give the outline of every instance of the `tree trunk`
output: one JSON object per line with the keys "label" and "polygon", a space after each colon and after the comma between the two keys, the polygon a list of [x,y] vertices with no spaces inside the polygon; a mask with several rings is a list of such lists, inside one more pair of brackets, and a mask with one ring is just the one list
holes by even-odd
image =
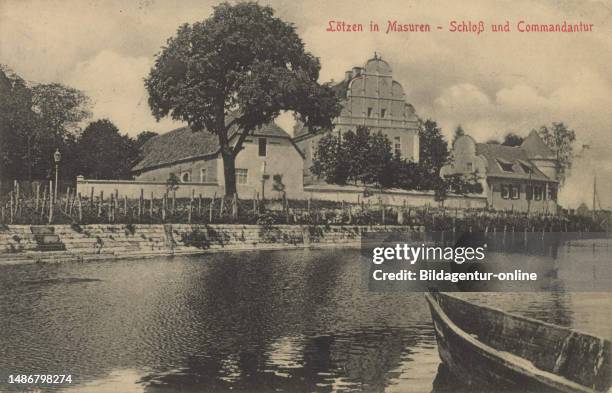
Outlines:
{"label": "tree trunk", "polygon": [[235,158],[234,154],[230,150],[232,149],[229,147],[226,149],[222,149],[222,155],[224,171],[225,189],[225,196],[232,197],[236,192],[236,185],[235,162]]}

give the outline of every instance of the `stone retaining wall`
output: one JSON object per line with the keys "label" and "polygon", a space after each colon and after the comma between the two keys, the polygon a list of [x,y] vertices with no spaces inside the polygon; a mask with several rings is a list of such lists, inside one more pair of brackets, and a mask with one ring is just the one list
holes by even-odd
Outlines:
{"label": "stone retaining wall", "polygon": [[[366,230],[381,232],[401,232],[422,231],[420,227],[413,228],[405,226],[316,226],[282,225],[267,226],[259,225],[237,225],[155,224],[136,224],[132,225],[114,224],[92,224],[79,226],[62,225],[44,226],[12,225],[0,228],[0,264],[48,262],[81,261],[169,255],[192,254],[209,252],[272,249],[287,249],[309,247],[342,246],[359,246],[362,232]],[[53,244],[43,244],[46,238],[52,239]],[[50,235],[40,237],[41,232]]]}

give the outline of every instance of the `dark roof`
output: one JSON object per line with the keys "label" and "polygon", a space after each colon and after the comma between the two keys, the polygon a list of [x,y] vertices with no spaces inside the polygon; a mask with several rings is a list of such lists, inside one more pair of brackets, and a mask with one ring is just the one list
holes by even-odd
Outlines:
{"label": "dark roof", "polygon": [[[209,156],[218,154],[220,147],[217,136],[205,130],[200,132],[194,132],[188,127],[182,127],[152,138],[142,146],[143,159],[136,165],[132,168],[132,171],[140,171],[170,164],[199,159]],[[252,134],[256,136],[274,137],[291,139],[290,135],[288,134],[277,125],[272,122],[261,127]],[[236,130],[232,130],[230,139],[236,135]]]}
{"label": "dark roof", "polygon": [[554,158],[554,152],[546,145],[542,139],[535,130],[532,130],[526,139],[521,143],[521,148],[526,151],[527,155],[531,158]]}
{"label": "dark roof", "polygon": [[346,99],[347,93],[348,91],[348,87],[353,78],[349,79],[351,80],[345,78],[345,79],[331,87],[332,91],[334,91],[339,99],[342,100]]}
{"label": "dark roof", "polygon": [[[498,144],[480,143],[476,143],[476,154],[485,158],[487,162],[487,176],[520,179],[525,179],[549,181],[554,181],[554,179],[550,179],[534,165],[530,162],[528,152],[521,147],[511,147]],[[512,170],[510,172],[503,169],[505,167]],[[527,169],[526,167],[530,168],[531,174]]]}

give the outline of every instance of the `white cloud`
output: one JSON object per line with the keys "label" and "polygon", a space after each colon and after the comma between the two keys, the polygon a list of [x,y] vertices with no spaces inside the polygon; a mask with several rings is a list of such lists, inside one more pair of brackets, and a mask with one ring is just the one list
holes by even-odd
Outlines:
{"label": "white cloud", "polygon": [[159,132],[164,132],[181,125],[166,118],[158,123],[151,114],[147,101],[147,94],[143,80],[148,73],[152,64],[152,59],[145,57],[126,57],[109,50],[100,51],[94,58],[78,63],[71,73],[67,75],[66,82],[71,85],[84,91],[93,100],[93,118],[107,118],[117,125],[120,130],[133,136],[144,130],[151,130]]}

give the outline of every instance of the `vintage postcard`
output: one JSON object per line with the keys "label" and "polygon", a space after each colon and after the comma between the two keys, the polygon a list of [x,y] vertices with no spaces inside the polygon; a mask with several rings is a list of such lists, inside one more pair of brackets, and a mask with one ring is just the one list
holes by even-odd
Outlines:
{"label": "vintage postcard", "polygon": [[573,1],[275,0],[0,0],[0,392],[33,392],[609,392],[612,387],[612,238],[612,3],[606,0]]}

